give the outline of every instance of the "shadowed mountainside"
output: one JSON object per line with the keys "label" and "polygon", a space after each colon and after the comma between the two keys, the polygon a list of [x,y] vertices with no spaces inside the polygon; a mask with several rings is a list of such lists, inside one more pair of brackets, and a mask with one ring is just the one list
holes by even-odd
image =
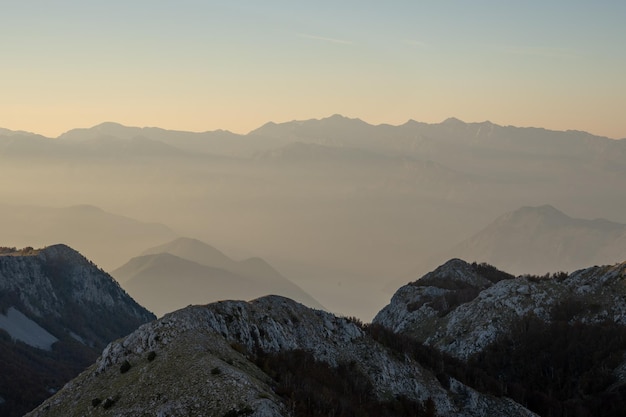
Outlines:
{"label": "shadowed mountainside", "polygon": [[52,394],[94,361],[97,356],[108,343],[133,331],[142,324],[155,319],[154,315],[139,305],[123,291],[113,279],[77,252],[66,245],[53,245],[40,250],[29,248],[20,251],[4,248],[0,257],[0,396],[4,399],[0,406],[0,416],[21,416]]}

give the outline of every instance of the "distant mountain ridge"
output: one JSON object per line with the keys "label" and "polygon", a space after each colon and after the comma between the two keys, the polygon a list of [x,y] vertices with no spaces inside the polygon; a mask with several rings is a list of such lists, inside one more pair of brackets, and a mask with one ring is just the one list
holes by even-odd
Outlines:
{"label": "distant mountain ridge", "polygon": [[128,217],[108,212],[96,206],[84,204],[65,207],[46,207],[30,205],[20,205],[0,204],[0,226],[3,231],[3,239],[9,244],[22,247],[27,245],[42,246],[50,245],[57,241],[62,241],[72,247],[77,247],[97,264],[107,269],[115,268],[128,259],[131,255],[148,246],[171,240],[178,234],[163,224],[144,222]]}
{"label": "distant mountain ridge", "polygon": [[159,315],[179,309],[190,304],[201,304],[226,299],[251,299],[270,294],[284,295],[316,308],[323,308],[320,303],[291,281],[283,276],[265,261],[259,258],[252,258],[241,261],[235,261],[213,247],[197,239],[179,238],[166,244],[145,250],[141,256],[132,259],[112,273],[132,295]]}
{"label": "distant mountain ridge", "polygon": [[0,257],[0,376],[0,395],[4,400],[0,406],[0,416],[20,416],[56,391],[93,361],[101,350],[110,342],[133,331],[140,325],[154,319],[154,315],[136,303],[111,277],[70,247],[58,244],[37,251],[29,247],[20,251],[4,248]]}
{"label": "distant mountain ridge", "polygon": [[[548,203],[580,218],[605,218],[626,224],[626,215],[620,202],[626,191],[626,142],[580,132],[501,126],[492,122],[468,123],[453,118],[434,124],[409,121],[401,125],[373,124],[337,115],[327,118],[268,124],[243,136],[225,132],[180,132],[154,128],[130,128],[110,123],[72,133],[75,137],[31,140],[19,135],[0,139],[1,192],[7,202],[67,207],[82,202],[168,224],[179,235],[191,235],[242,252],[257,248],[281,270],[307,281],[307,286],[329,309],[371,318],[386,299],[371,291],[347,308],[335,294],[363,290],[362,281],[391,280],[419,266],[422,274],[454,254],[427,264],[428,260],[476,232],[478,225],[485,225],[511,208]],[[121,257],[122,247],[144,234],[135,233],[111,237],[104,227],[88,234],[95,238],[86,247],[83,241],[62,240],[76,247],[107,269],[116,268],[146,248],[169,241],[177,236],[148,242]],[[50,229],[32,225],[43,217],[36,212],[24,217],[20,212],[2,212],[0,225],[12,235],[7,244],[23,246],[45,236],[39,247],[58,241]],[[331,294],[312,288],[323,281],[337,287]],[[29,233],[28,239],[12,241],[22,233]],[[232,233],[235,223],[246,233]],[[24,226],[14,233],[12,225],[21,222]]]}
{"label": "distant mountain ridge", "polygon": [[557,270],[572,271],[591,265],[609,264],[620,261],[626,252],[626,225],[602,219],[589,220],[572,218],[550,205],[533,207],[524,207],[504,214],[477,233],[440,257],[442,259],[453,257],[488,263],[517,274],[526,273],[544,273]]}

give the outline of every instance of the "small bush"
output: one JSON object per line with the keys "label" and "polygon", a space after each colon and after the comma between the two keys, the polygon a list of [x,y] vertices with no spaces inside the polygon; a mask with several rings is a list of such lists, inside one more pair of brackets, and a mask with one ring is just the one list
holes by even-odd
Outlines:
{"label": "small bush", "polygon": [[129,371],[131,367],[131,365],[128,360],[125,360],[120,367],[120,372],[123,374]]}
{"label": "small bush", "polygon": [[148,354],[147,358],[150,362],[154,360],[156,357],[156,352],[154,351],[150,351]]}
{"label": "small bush", "polygon": [[93,407],[96,407],[103,402],[102,401],[100,398],[95,398],[93,399],[92,399],[91,403]]}
{"label": "small bush", "polygon": [[110,397],[106,398],[103,404],[103,408],[105,409],[109,409],[110,408],[115,404],[116,400]]}
{"label": "small bush", "polygon": [[217,367],[215,367],[211,370],[211,374],[214,375],[218,375],[222,373],[221,369]]}

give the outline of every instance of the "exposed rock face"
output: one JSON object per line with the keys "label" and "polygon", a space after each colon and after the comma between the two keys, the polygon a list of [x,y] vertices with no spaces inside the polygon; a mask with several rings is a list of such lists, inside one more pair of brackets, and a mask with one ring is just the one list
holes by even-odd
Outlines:
{"label": "exposed rock face", "polygon": [[439,415],[478,416],[494,415],[529,416],[535,415],[509,399],[482,394],[453,379],[444,388],[433,373],[409,357],[395,354],[369,336],[360,325],[348,319],[308,308],[291,300],[276,296],[268,296],[251,302],[225,301],[203,306],[192,306],[167,315],[161,319],[142,326],[132,334],[109,345],[95,364],[29,415],[34,416],[77,416],[100,415],[105,399],[115,415],[128,416],[141,414],[178,416],[225,415],[282,416],[291,415],[288,403],[274,391],[274,381],[253,363],[254,356],[261,351],[268,354],[293,351],[308,351],[315,359],[334,367],[349,364],[359,370],[374,387],[373,394],[380,401],[402,397],[421,402],[431,399]]}
{"label": "exposed rock face", "polygon": [[142,324],[155,319],[154,315],[139,305],[123,291],[111,277],[74,250],[64,245],[55,245],[39,250],[28,249],[12,252],[4,248],[0,261],[0,357],[0,372],[4,377],[0,382],[0,393],[4,401],[0,403],[0,415],[6,416],[21,415],[35,406],[88,366],[110,341],[130,333]]}
{"label": "exposed rock face", "polygon": [[[423,278],[399,289],[390,302],[375,318],[374,322],[398,332],[412,336],[453,356],[465,359],[482,350],[500,337],[509,334],[512,327],[523,317],[531,314],[549,323],[556,309],[564,305],[571,304],[577,306],[567,319],[573,322],[598,323],[608,320],[626,326],[626,263],[611,266],[593,267],[566,274],[551,277],[512,276],[502,273],[490,281],[486,276],[495,270],[482,268],[456,259],[448,262]],[[458,296],[464,287],[469,296]],[[458,300],[456,304],[449,304],[450,299]]]}
{"label": "exposed rock face", "polygon": [[136,328],[141,324],[154,319],[153,315],[130,298],[120,286],[106,273],[76,251],[65,245],[54,245],[25,256],[0,256],[0,292],[4,295],[12,294],[17,297],[15,301],[23,306],[25,314],[50,321],[79,336],[90,346],[101,348],[113,339],[126,334]]}

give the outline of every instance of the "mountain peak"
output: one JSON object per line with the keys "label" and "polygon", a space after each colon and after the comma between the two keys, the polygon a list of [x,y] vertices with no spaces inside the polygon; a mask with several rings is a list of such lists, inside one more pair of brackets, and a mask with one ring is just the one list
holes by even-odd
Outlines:
{"label": "mountain peak", "polygon": [[89,264],[91,262],[76,250],[65,244],[60,243],[48,246],[38,251],[39,256],[49,261],[53,260],[72,263],[74,264],[81,265]]}
{"label": "mountain peak", "polygon": [[564,213],[553,206],[549,204],[546,204],[538,206],[524,206],[517,210],[521,213],[535,212],[543,215],[560,216],[564,216],[568,217]]}
{"label": "mountain peak", "polygon": [[559,271],[573,271],[589,265],[609,264],[622,260],[626,241],[626,225],[603,219],[590,220],[570,217],[550,204],[538,206],[525,206],[501,215],[475,234],[460,243],[445,253],[445,258],[458,257],[485,262],[508,270],[517,275],[525,273],[538,274]]}
{"label": "mountain peak", "polygon": [[116,129],[123,128],[127,128],[129,127],[116,122],[106,121],[92,127],[92,129],[99,130]]}
{"label": "mountain peak", "polygon": [[411,284],[415,286],[432,286],[449,289],[463,289],[469,287],[483,289],[492,285],[491,281],[480,274],[475,265],[457,258],[453,258],[418,280]]}
{"label": "mountain peak", "polygon": [[539,224],[553,227],[565,224],[572,221],[573,219],[551,205],[546,204],[539,206],[524,206],[511,212],[505,214],[495,221],[496,223],[521,222],[525,222],[528,226],[528,222],[539,225]]}
{"label": "mountain peak", "polygon": [[444,125],[451,126],[464,126],[466,123],[459,119],[454,117],[451,117],[446,119],[440,124]]}

